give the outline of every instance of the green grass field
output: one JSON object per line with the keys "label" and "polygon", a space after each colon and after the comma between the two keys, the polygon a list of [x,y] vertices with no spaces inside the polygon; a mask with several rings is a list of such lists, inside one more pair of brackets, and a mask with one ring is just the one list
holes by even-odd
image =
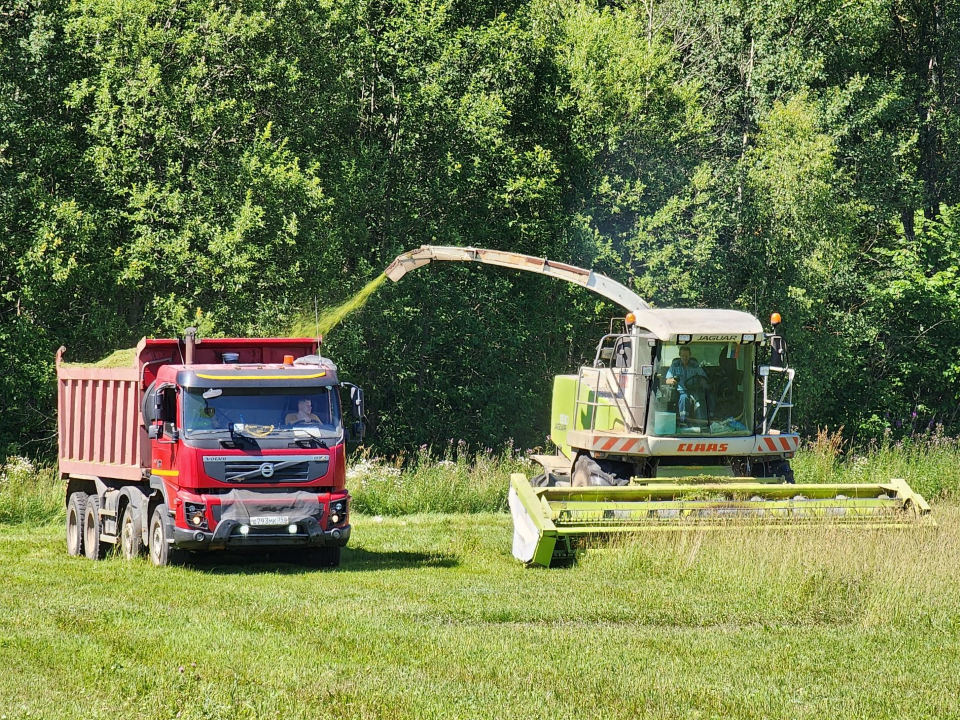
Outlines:
{"label": "green grass field", "polygon": [[[113,557],[98,563],[66,556],[53,474],[22,472],[0,480],[0,657],[0,717],[148,718],[497,718],[562,716],[597,718],[937,718],[960,717],[960,505],[947,490],[933,506],[939,527],[920,530],[696,530],[640,538],[586,556],[572,569],[526,570],[510,556],[511,522],[502,512],[355,516],[353,538],[337,571],[315,571],[284,560],[214,554],[183,568],[153,568],[146,559],[129,563]],[[377,502],[392,502],[386,482],[407,500],[443,477],[451,488],[472,476],[482,496],[503,467],[459,463],[431,468],[425,459],[418,471],[383,474]],[[855,458],[833,469],[841,476],[865,471]],[[797,465],[813,474],[817,458],[811,454]]]}

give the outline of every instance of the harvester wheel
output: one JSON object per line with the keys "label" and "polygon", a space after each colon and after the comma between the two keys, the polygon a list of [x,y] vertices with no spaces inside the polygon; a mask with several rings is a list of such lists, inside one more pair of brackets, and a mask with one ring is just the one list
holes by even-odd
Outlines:
{"label": "harvester wheel", "polygon": [[783,477],[786,483],[791,484],[795,484],[794,470],[793,471],[789,461],[783,460],[775,469],[774,474]]}
{"label": "harvester wheel", "polygon": [[576,487],[607,486],[619,486],[628,484],[633,473],[632,468],[628,463],[602,460],[598,461],[586,455],[581,455],[576,461],[573,469],[571,486]]}
{"label": "harvester wheel", "polygon": [[75,492],[70,495],[67,509],[66,530],[67,551],[70,556],[78,556],[83,554],[83,528],[87,499],[87,494],[82,492]]}
{"label": "harvester wheel", "polygon": [[795,484],[794,473],[788,460],[773,461],[768,463],[756,462],[748,466],[747,461],[732,461],[731,466],[736,477],[774,478],[775,477],[783,477],[786,484]]}

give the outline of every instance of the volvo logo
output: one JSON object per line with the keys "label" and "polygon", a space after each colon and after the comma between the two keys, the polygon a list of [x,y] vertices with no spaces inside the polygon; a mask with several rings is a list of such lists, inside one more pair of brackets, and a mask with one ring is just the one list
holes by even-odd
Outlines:
{"label": "volvo logo", "polygon": [[271,478],[274,474],[274,465],[269,463],[263,463],[259,469],[261,475],[265,478]]}

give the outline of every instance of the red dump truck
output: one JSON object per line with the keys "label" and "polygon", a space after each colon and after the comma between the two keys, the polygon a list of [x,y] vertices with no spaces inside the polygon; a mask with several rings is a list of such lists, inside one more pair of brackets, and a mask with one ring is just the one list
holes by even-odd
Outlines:
{"label": "red dump truck", "polygon": [[[319,355],[315,339],[197,339],[191,327],[183,339],[142,339],[127,367],[96,367],[63,363],[64,347],[57,353],[59,468],[66,485],[66,532],[68,553],[99,560],[114,544],[129,559],[147,550],[156,566],[183,562],[191,551],[251,548],[298,548],[303,561],[320,566],[338,566],[341,549],[350,538],[349,495],[345,487],[345,442],[363,436],[363,390],[338,380],[336,365]],[[348,389],[349,422],[344,423],[339,388]]]}

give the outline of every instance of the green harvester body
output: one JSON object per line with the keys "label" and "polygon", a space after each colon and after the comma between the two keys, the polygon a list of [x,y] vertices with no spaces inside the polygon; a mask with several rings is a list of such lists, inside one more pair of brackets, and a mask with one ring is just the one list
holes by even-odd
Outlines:
{"label": "green harvester body", "polygon": [[509,252],[466,247],[423,246],[398,257],[384,272],[392,281],[433,261],[477,262],[547,275],[583,286],[630,311],[598,342],[593,364],[554,379],[550,436],[558,452],[534,457],[545,471],[534,479],[512,475],[509,502],[514,522],[514,555],[526,564],[545,566],[573,559],[577,552],[613,536],[651,531],[743,527],[804,527],[823,524],[851,527],[894,527],[934,525],[928,504],[900,478],[877,484],[794,484],[790,463],[801,442],[792,425],[794,370],[789,367],[785,339],[778,334],[779,315],[771,318],[773,332],[765,332],[759,320],[746,312],[716,309],[654,309],[630,289],[600,274],[562,263]]}

